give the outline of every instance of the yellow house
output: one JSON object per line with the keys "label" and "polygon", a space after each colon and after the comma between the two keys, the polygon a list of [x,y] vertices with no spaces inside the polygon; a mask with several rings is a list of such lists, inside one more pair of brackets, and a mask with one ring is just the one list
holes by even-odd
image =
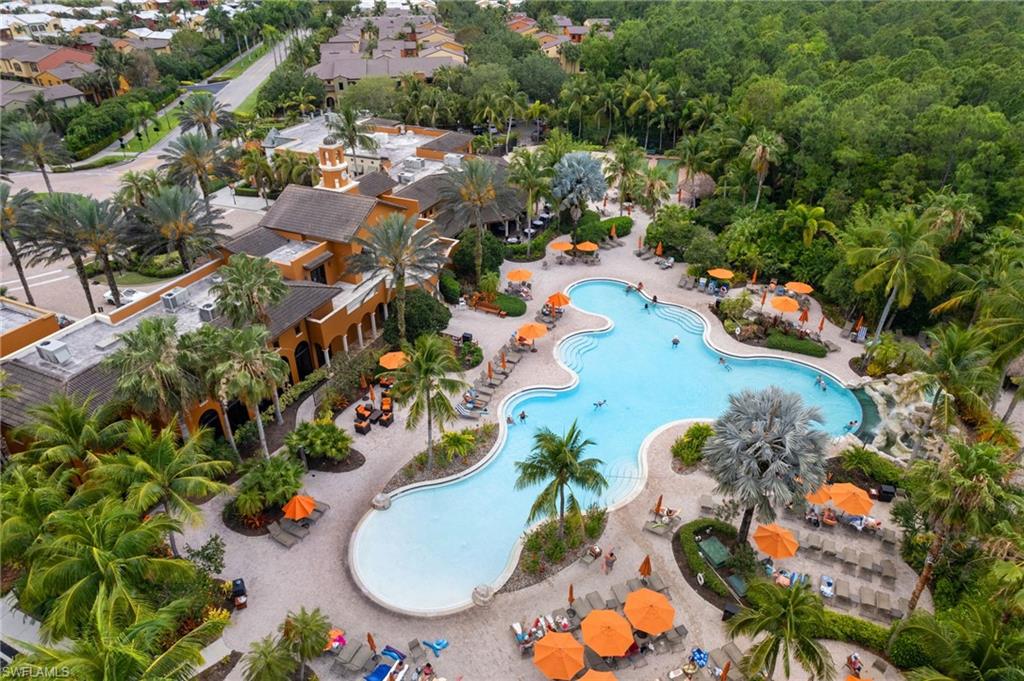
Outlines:
{"label": "yellow house", "polygon": [[61,24],[59,19],[46,14],[31,13],[11,15],[10,22],[10,30],[15,38],[25,38],[34,39],[43,34],[60,32]]}

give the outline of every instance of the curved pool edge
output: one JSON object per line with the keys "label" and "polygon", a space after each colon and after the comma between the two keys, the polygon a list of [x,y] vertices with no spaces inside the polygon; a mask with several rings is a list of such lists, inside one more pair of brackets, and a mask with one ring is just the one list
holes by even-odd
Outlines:
{"label": "curved pool edge", "polygon": [[[471,592],[465,600],[447,607],[415,610],[395,605],[376,596],[360,577],[355,556],[356,539],[370,515],[386,511],[369,508],[360,518],[350,536],[347,554],[350,574],[361,592],[374,603],[390,611],[406,616],[427,618],[440,617],[458,613],[475,607]],[[569,307],[604,321],[601,326],[576,330],[567,334],[556,342],[552,350],[556,364],[570,374],[569,382],[560,386],[537,384],[517,389],[503,397],[494,413],[501,414],[506,405],[528,393],[561,392],[573,389],[579,383],[580,375],[563,362],[559,350],[565,342],[580,335],[605,333],[615,327],[610,318],[602,314],[581,309],[570,303]],[[699,311],[681,303],[659,301],[658,304],[682,309],[695,315],[702,325],[702,342],[716,352],[737,360],[764,359],[794,363],[826,375],[851,392],[859,383],[844,381],[827,369],[801,359],[760,352],[740,355],[720,348],[711,337],[711,324]],[[667,422],[648,432],[637,451],[638,474],[636,483],[622,498],[607,507],[608,513],[620,509],[634,501],[646,485],[648,475],[647,452],[656,437],[672,427],[687,423],[712,423],[714,418],[691,417]],[[463,480],[488,465],[504,445],[508,435],[507,424],[498,418],[499,435],[488,453],[469,469],[441,478],[413,483],[397,489],[389,495],[392,499],[427,488],[447,485]],[[522,549],[524,534],[545,521],[541,520],[525,528],[511,548],[506,566],[490,586],[496,592],[508,581],[517,566]],[[567,294],[575,287],[592,282],[612,282],[626,285],[631,283],[618,277],[598,276],[576,280],[566,287]],[[652,298],[645,291],[635,291],[652,303]]]}

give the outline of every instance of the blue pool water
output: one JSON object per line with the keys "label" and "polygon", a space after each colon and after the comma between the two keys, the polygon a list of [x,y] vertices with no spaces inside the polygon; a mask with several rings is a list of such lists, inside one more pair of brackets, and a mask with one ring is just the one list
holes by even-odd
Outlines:
{"label": "blue pool water", "polygon": [[[506,568],[517,540],[527,528],[525,520],[538,489],[515,491],[515,463],[529,454],[534,431],[542,425],[562,433],[576,418],[585,436],[596,441],[587,454],[601,459],[609,486],[599,499],[581,496],[583,506],[596,502],[606,507],[623,500],[642,484],[638,449],[647,435],[664,423],[687,418],[714,418],[726,409],[728,396],[740,390],[778,385],[820,407],[825,417],[824,430],[840,436],[849,420],[861,420],[861,407],[853,394],[828,377],[826,393],[815,385],[816,370],[798,363],[773,359],[728,359],[728,368],[719,365],[719,354],[703,343],[703,323],[695,313],[661,303],[648,313],[638,293],[625,294],[623,283],[595,279],[572,286],[569,292],[575,308],[607,316],[614,326],[610,330],[571,336],[558,346],[559,358],[580,376],[578,384],[569,390],[531,389],[506,401],[500,420],[526,410],[527,424],[510,426],[500,448],[484,466],[461,480],[414,490],[395,496],[389,510],[369,512],[352,539],[353,568],[365,588],[380,602],[404,611],[424,613],[455,609],[469,604],[475,586],[495,583]],[[665,490],[670,500],[686,493],[678,488]],[[682,341],[676,350],[670,345],[673,335]],[[594,401],[608,400],[602,409],[594,409]]]}

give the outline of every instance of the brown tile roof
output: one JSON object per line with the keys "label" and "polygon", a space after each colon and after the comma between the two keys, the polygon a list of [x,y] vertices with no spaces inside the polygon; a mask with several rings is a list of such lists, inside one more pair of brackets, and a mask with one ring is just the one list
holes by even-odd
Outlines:
{"label": "brown tile roof", "polygon": [[373,198],[292,184],[284,190],[259,223],[263,227],[298,233],[304,236],[342,243],[349,242],[362,225],[377,201]]}
{"label": "brown tile roof", "polygon": [[50,374],[38,370],[28,363],[17,358],[4,364],[3,368],[8,374],[7,384],[20,386],[14,396],[4,400],[2,419],[3,423],[11,427],[18,427],[28,423],[30,419],[29,410],[33,407],[47,402],[56,394],[72,395],[82,398],[92,395],[94,397],[91,407],[98,407],[112,400],[115,394],[116,376],[100,364],[96,364],[65,380]]}
{"label": "brown tile roof", "polygon": [[398,183],[387,174],[381,171],[375,171],[365,175],[358,179],[358,187],[361,195],[371,197],[376,197],[388,192],[398,184]]}
{"label": "brown tile roof", "polygon": [[56,52],[61,48],[60,46],[46,45],[32,42],[12,41],[4,45],[0,57],[4,59],[10,59],[30,63],[36,63]]}
{"label": "brown tile roof", "polygon": [[100,67],[92,63],[67,62],[59,66],[44,71],[63,81],[69,82],[100,70]]}
{"label": "brown tile roof", "polygon": [[308,69],[307,73],[314,75],[322,80],[333,80],[340,77],[349,80],[356,80],[371,76],[383,76],[396,77],[407,74],[422,74],[427,77],[431,77],[435,71],[443,66],[450,66],[453,62],[433,58],[380,56],[373,59],[367,59],[357,55],[347,56],[331,57]]}
{"label": "brown tile roof", "polygon": [[330,286],[309,281],[285,281],[289,291],[281,302],[266,311],[269,317],[268,330],[269,334],[272,338],[276,338],[339,294],[344,289],[334,286]]}
{"label": "brown tile roof", "polygon": [[448,153],[453,152],[463,152],[468,151],[469,146],[473,139],[472,135],[464,133],[452,132],[447,133],[436,138],[420,146],[420,148]]}
{"label": "brown tile roof", "polygon": [[444,174],[440,173],[426,176],[406,186],[394,194],[400,198],[415,199],[418,203],[420,212],[426,211],[438,204],[441,198],[441,191],[446,181]]}
{"label": "brown tile roof", "polygon": [[225,244],[224,248],[232,253],[245,253],[257,257],[265,256],[279,247],[288,243],[289,240],[270,229],[260,226],[256,226],[233,239]]}

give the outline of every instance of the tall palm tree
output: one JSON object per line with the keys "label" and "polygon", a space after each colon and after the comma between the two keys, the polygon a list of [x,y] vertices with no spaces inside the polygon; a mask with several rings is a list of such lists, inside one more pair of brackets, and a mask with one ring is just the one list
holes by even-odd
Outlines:
{"label": "tall palm tree", "polygon": [[354,149],[358,148],[368,151],[374,151],[378,148],[378,144],[372,133],[372,128],[361,122],[355,110],[350,107],[343,107],[338,113],[328,117],[328,129],[331,134],[341,141],[346,149],[351,153]]}
{"label": "tall palm tree", "polygon": [[593,158],[589,152],[576,152],[567,154],[554,166],[551,190],[552,196],[559,201],[559,209],[568,211],[573,223],[573,242],[576,242],[576,231],[579,222],[590,201],[599,201],[608,189],[603,175],[600,162]]}
{"label": "tall palm tree", "polygon": [[[232,468],[231,462],[213,459],[207,454],[208,436],[203,430],[194,434],[179,446],[176,433],[168,426],[156,432],[148,422],[136,417],[131,420],[124,438],[124,449],[115,457],[105,459],[97,469],[97,474],[102,478],[112,480],[125,490],[127,505],[138,512],[147,512],[158,504],[168,516],[193,525],[201,524],[202,514],[191,499],[219,493],[226,490],[228,486],[213,479],[227,474]],[[173,531],[167,537],[174,555],[179,555]]]}
{"label": "tall palm tree", "polygon": [[4,157],[13,161],[36,167],[41,173],[48,192],[54,192],[45,166],[67,161],[69,156],[62,142],[53,132],[48,123],[40,124],[30,121],[22,121],[5,127],[2,145]]}
{"label": "tall palm tree", "polygon": [[104,360],[104,364],[117,375],[116,389],[119,396],[141,413],[157,415],[164,424],[176,417],[181,434],[186,440],[190,435],[184,412],[191,404],[196,392],[196,378],[188,372],[177,345],[177,318],[168,316],[144,318],[136,328],[120,335],[121,346]]}
{"label": "tall palm tree", "polygon": [[604,82],[598,85],[591,98],[591,106],[596,123],[600,123],[602,120],[607,122],[607,129],[604,144],[608,145],[611,138],[614,122],[621,112],[619,105],[621,98],[614,83]]}
{"label": "tall palm tree", "polygon": [[265,399],[273,398],[279,421],[281,421],[277,389],[289,379],[290,371],[287,362],[275,351],[269,347],[269,336],[265,327],[258,325],[253,325],[233,332],[227,344],[227,355],[217,370],[221,380],[220,399],[225,402],[228,397],[237,397],[254,416],[264,458],[270,458],[259,404]]}
{"label": "tall palm tree", "polygon": [[[538,201],[542,198],[550,194],[550,181],[554,171],[543,164],[543,160],[539,151],[531,151],[527,149],[517,149],[512,158],[509,167],[509,183],[521,193],[525,195],[527,222],[531,226],[536,213]],[[529,259],[533,239],[528,239],[527,244],[527,258]]]}
{"label": "tall palm tree", "polygon": [[100,460],[100,456],[115,450],[123,440],[126,424],[115,417],[116,406],[93,407],[91,398],[82,399],[57,393],[48,401],[30,408],[30,420],[15,432],[15,438],[31,444],[18,457],[44,473],[50,479],[77,487],[84,482],[89,472]]}
{"label": "tall palm tree", "polygon": [[198,186],[208,210],[210,209],[209,198],[211,183],[215,178],[228,176],[231,171],[222,155],[219,140],[196,133],[184,133],[170,143],[164,153],[160,154],[159,158],[163,163],[160,168],[167,174],[168,179],[184,188]]}
{"label": "tall palm tree", "polygon": [[141,171],[126,171],[119,178],[119,189],[115,197],[119,204],[125,209],[145,208],[147,198],[158,191],[163,183],[163,179],[159,171],[155,169]]}
{"label": "tall palm tree", "polygon": [[650,128],[658,111],[668,105],[666,94],[668,85],[653,71],[633,72],[627,80],[627,84],[624,90],[624,98],[628,103],[625,109],[626,116],[635,116],[644,115],[646,119],[644,146],[645,151],[649,144]]}
{"label": "tall palm tree", "polygon": [[782,214],[782,223],[784,228],[795,230],[800,234],[805,247],[809,247],[815,237],[820,233],[835,235],[835,224],[825,218],[825,209],[819,206],[811,206],[796,200],[788,200],[786,209]]}
{"label": "tall palm tree", "polygon": [[42,91],[38,91],[25,102],[25,112],[32,121],[38,124],[48,124],[56,131],[55,118],[56,109],[54,102],[47,99]]}
{"label": "tall palm tree", "polygon": [[15,676],[66,677],[81,681],[149,681],[159,679],[163,681],[189,681],[203,660],[202,649],[221,635],[229,620],[224,617],[209,618],[184,635],[178,635],[181,622],[192,606],[191,599],[185,598],[173,601],[133,622],[124,620],[106,599],[104,594],[97,599],[97,606],[89,616],[82,633],[69,641],[52,647],[33,643],[17,642],[26,655],[17,657],[10,667]]}
{"label": "tall palm tree", "polygon": [[156,194],[150,196],[141,214],[146,223],[155,229],[155,233],[146,233],[144,240],[151,242],[158,240],[167,242],[178,252],[184,271],[191,271],[194,256],[206,253],[220,241],[220,232],[229,229],[228,225],[220,221],[224,211],[209,208],[200,198],[191,186],[168,185],[160,188]]}
{"label": "tall palm tree", "polygon": [[438,273],[447,260],[444,245],[438,241],[434,230],[418,229],[414,219],[405,217],[402,213],[391,213],[379,221],[366,237],[357,237],[352,241],[359,250],[348,258],[345,270],[351,274],[362,275],[373,278],[379,275],[388,275],[395,292],[396,315],[400,342],[407,341],[405,312],[407,284],[420,285]]}
{"label": "tall palm tree", "polygon": [[257,148],[247,152],[242,156],[239,166],[239,171],[248,183],[252,187],[264,198],[265,206],[269,206],[269,192],[276,179],[271,165],[262,149]]}
{"label": "tall palm tree", "polygon": [[578,120],[577,137],[582,136],[582,125],[591,97],[591,87],[586,79],[578,77],[570,80],[563,86],[560,95],[563,102],[566,117],[576,115]]}
{"label": "tall palm tree", "polygon": [[907,671],[908,681],[1021,681],[1024,677],[1021,662],[1024,657],[1024,632],[1000,621],[997,610],[967,604],[956,617],[938,617],[931,615],[916,617],[903,625],[902,630],[913,634],[932,664]]}
{"label": "tall palm tree", "polygon": [[634,189],[641,171],[646,162],[646,158],[643,151],[632,137],[625,135],[618,135],[612,142],[609,155],[605,157],[605,179],[608,186],[614,185],[618,188],[619,196],[620,216],[624,210],[623,205]]}
{"label": "tall palm tree", "polygon": [[190,576],[194,568],[187,561],[154,556],[169,532],[180,530],[180,523],[161,514],[144,519],[117,499],[109,499],[86,509],[61,510],[52,514],[47,525],[48,535],[27,552],[28,575],[21,599],[32,610],[47,602],[49,609],[43,624],[43,635],[52,640],[75,636],[88,621],[90,611],[105,599],[112,615],[133,623],[151,607],[143,591],[147,583],[175,582]]}
{"label": "tall palm tree", "polygon": [[771,681],[781,660],[785,678],[790,678],[791,662],[795,660],[815,681],[830,681],[835,678],[835,669],[829,652],[817,638],[824,625],[824,609],[820,598],[804,583],[785,589],[773,584],[762,582],[751,586],[749,597],[752,607],[745,608],[727,622],[727,629],[730,636],[762,637],[750,647],[744,659],[744,672],[752,676],[764,669],[766,681]]}
{"label": "tall palm tree", "polygon": [[17,274],[28,304],[35,305],[28,281],[24,271],[19,244],[20,240],[26,236],[25,230],[31,223],[35,197],[34,193],[26,189],[22,189],[11,195],[11,185],[5,182],[0,182],[0,236]]}
{"label": "tall palm tree", "polygon": [[990,249],[980,256],[976,261],[954,265],[949,282],[954,292],[948,299],[932,308],[932,314],[939,314],[960,309],[965,306],[971,306],[972,310],[970,321],[972,326],[979,321],[983,309],[1000,290],[1010,285],[1013,279],[1024,279],[1024,251],[1017,249]]}
{"label": "tall palm tree", "polygon": [[939,192],[930,192],[924,199],[924,211],[921,217],[935,229],[947,233],[949,241],[956,242],[962,237],[971,235],[975,225],[981,221],[983,216],[976,206],[972,195],[952,192],[945,188]]}
{"label": "tall palm tree", "polygon": [[455,410],[449,398],[462,392],[469,386],[466,382],[450,375],[460,372],[462,366],[454,353],[451,343],[433,334],[423,334],[411,345],[405,344],[404,349],[407,356],[407,364],[396,370],[385,373],[394,379],[392,393],[396,403],[410,406],[406,429],[414,429],[425,416],[427,427],[427,470],[432,470],[434,454],[433,445],[433,429],[435,422],[442,428],[455,417]]}
{"label": "tall palm tree", "polygon": [[1015,508],[1019,509],[1024,502],[1024,497],[1003,484],[1013,466],[1004,461],[1000,448],[987,443],[969,444],[958,442],[952,444],[950,453],[941,463],[928,460],[918,460],[911,467],[909,476],[915,507],[928,518],[932,533],[932,540],[925,562],[907,606],[908,616],[916,608],[921,594],[930,581],[935,565],[950,539],[978,538]]}
{"label": "tall palm tree", "polygon": [[980,414],[987,410],[989,398],[998,388],[999,375],[991,363],[992,354],[982,332],[972,328],[962,328],[954,323],[928,332],[930,351],[918,361],[919,377],[914,383],[916,388],[933,391],[929,414],[923,430],[917,439],[913,453],[916,459],[924,442],[931,433],[933,423],[941,407],[941,422],[947,425],[955,420],[956,409],[974,415]]}
{"label": "tall palm tree", "polygon": [[559,537],[564,537],[566,509],[575,514],[580,512],[580,505],[573,488],[596,495],[604,491],[609,484],[600,471],[602,460],[595,458],[582,458],[586,449],[596,443],[589,438],[584,439],[575,419],[566,432],[560,436],[547,428],[541,428],[534,435],[534,445],[527,459],[515,463],[518,474],[515,484],[517,491],[548,482],[532,505],[527,522],[533,522],[543,516],[559,518]]}
{"label": "tall palm tree", "polygon": [[81,202],[89,199],[80,195],[60,193],[50,193],[38,198],[37,208],[32,214],[33,223],[29,240],[25,244],[25,252],[29,257],[29,264],[45,263],[50,264],[62,261],[66,256],[71,259],[91,313],[96,312],[85,264],[87,253],[83,244],[81,227],[76,217]]}
{"label": "tall palm tree", "polygon": [[867,266],[868,270],[854,281],[854,290],[863,291],[874,289],[881,285],[888,296],[875,333],[876,343],[885,325],[894,302],[902,309],[911,303],[916,292],[920,290],[927,295],[937,293],[942,289],[950,268],[939,259],[938,244],[943,237],[908,211],[896,212],[884,211],[873,219],[856,219],[850,234],[856,242],[847,251],[847,259],[852,265]]}
{"label": "tall palm tree", "polygon": [[298,664],[288,648],[281,642],[269,635],[252,643],[249,650],[244,657],[244,664],[243,677],[244,681],[277,681],[284,679],[291,678]]}
{"label": "tall palm tree", "polygon": [[669,171],[658,164],[644,168],[641,172],[638,184],[639,194],[641,205],[647,214],[653,218],[661,204],[670,198],[672,184],[670,178]]}
{"label": "tall palm tree", "polygon": [[35,467],[18,465],[5,468],[4,486],[0,491],[0,507],[4,513],[0,530],[0,549],[7,561],[20,561],[31,547],[39,541],[45,530],[45,525],[50,515],[64,507],[69,495],[64,486],[51,482],[43,470]]}
{"label": "tall palm tree", "polygon": [[514,118],[522,116],[528,105],[527,97],[525,93],[517,89],[514,85],[510,85],[506,90],[499,95],[499,101],[500,109],[506,122],[505,149],[505,153],[508,154],[512,130],[512,122]]}
{"label": "tall palm tree", "polygon": [[994,360],[999,366],[1008,367],[1010,362],[1024,351],[1024,272],[1024,268],[1016,267],[999,288],[992,293],[983,309],[982,319],[979,325],[994,341],[993,345],[995,353]]}
{"label": "tall palm tree", "polygon": [[447,168],[440,190],[441,203],[451,212],[456,223],[475,227],[477,236],[474,257],[476,280],[479,281],[482,276],[483,242],[486,225],[484,213],[501,212],[514,206],[518,198],[507,182],[505,172],[491,162],[478,158],[464,159],[461,168]]}
{"label": "tall palm tree", "polygon": [[741,151],[741,156],[748,159],[751,167],[757,178],[757,190],[754,207],[756,211],[760,200],[765,180],[772,166],[778,163],[782,154],[786,151],[786,145],[781,135],[768,130],[762,129],[758,133],[750,135],[747,139]]}
{"label": "tall palm tree", "polygon": [[244,254],[236,254],[229,257],[228,264],[217,270],[222,279],[211,287],[211,291],[216,297],[218,310],[227,317],[236,328],[258,323],[265,325],[269,322],[268,309],[278,304],[286,297],[288,290],[279,269],[265,257],[254,257]]}
{"label": "tall palm tree", "polygon": [[696,204],[696,180],[698,175],[703,172],[709,172],[713,164],[705,139],[698,135],[690,135],[683,136],[668,154],[672,158],[676,159],[675,167],[677,171],[683,171],[688,188],[689,204],[692,209]]}
{"label": "tall palm tree", "polygon": [[549,133],[541,147],[540,152],[544,165],[553,167],[567,154],[577,151],[592,151],[598,147],[578,141],[568,132],[560,128],[555,128]]}
{"label": "tall palm tree", "polygon": [[298,662],[300,672],[299,676],[300,681],[304,681],[307,662],[323,654],[324,641],[327,639],[330,628],[330,621],[318,607],[309,612],[302,606],[298,613],[290,612],[279,628],[282,644],[290,650]]}
{"label": "tall palm tree", "polygon": [[227,344],[232,335],[232,331],[216,325],[204,324],[198,328],[181,336],[178,340],[178,349],[187,372],[196,377],[197,385],[197,399],[205,398],[217,401],[221,409],[221,421],[226,440],[234,452],[238,451],[228,413],[229,409],[226,397],[221,394],[221,377],[218,370],[227,351]]}
{"label": "tall palm tree", "polygon": [[179,116],[180,127],[184,133],[196,128],[202,128],[208,140],[213,140],[215,126],[219,127],[233,124],[233,114],[210,93],[202,91],[192,92],[183,102]]}
{"label": "tall palm tree", "polygon": [[825,482],[825,451],[830,441],[829,435],[813,426],[824,422],[819,409],[805,406],[798,395],[774,386],[760,391],[744,390],[729,397],[730,406],[714,424],[715,434],[705,443],[704,456],[712,476],[718,484],[718,491],[737,500],[744,511],[737,538],[739,545],[746,543],[752,519],[756,514],[760,522],[772,522],[775,517],[775,507],[784,506],[819,488]]}
{"label": "tall palm tree", "polygon": [[127,224],[122,209],[112,200],[95,201],[87,196],[75,204],[74,217],[78,224],[81,242],[94,254],[102,269],[116,307],[121,305],[121,298],[111,259],[122,244]]}
{"label": "tall palm tree", "polygon": [[148,124],[151,122],[157,122],[157,114],[156,109],[152,103],[148,101],[140,101],[128,104],[128,109],[132,116],[135,129],[136,138],[145,137],[148,141],[149,137]]}

